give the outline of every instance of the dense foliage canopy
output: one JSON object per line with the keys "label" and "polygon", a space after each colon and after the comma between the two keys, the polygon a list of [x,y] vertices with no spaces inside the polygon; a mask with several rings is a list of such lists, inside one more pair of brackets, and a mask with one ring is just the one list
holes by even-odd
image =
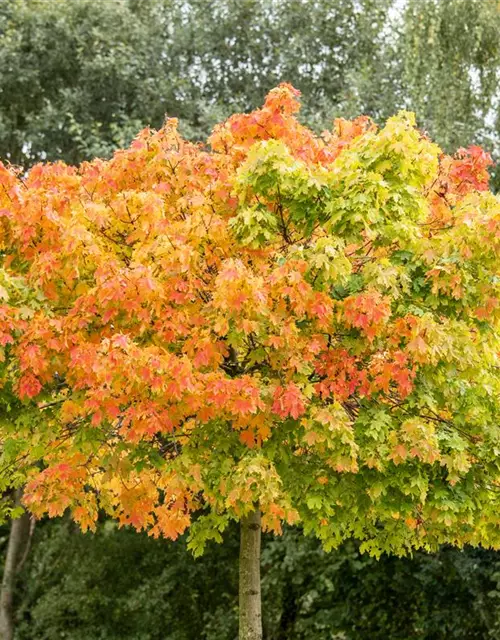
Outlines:
{"label": "dense foliage canopy", "polygon": [[364,550],[402,552],[411,547],[435,548],[441,542],[498,544],[498,285],[499,200],[487,190],[489,156],[475,146],[449,158],[415,128],[412,114],[402,112],[379,131],[367,118],[336,122],[335,130],[318,137],[296,120],[298,92],[286,83],[268,93],[264,107],[248,115],[236,115],[213,130],[209,149],[183,141],[171,120],[160,132],[143,131],[127,151],[74,168],[59,163],[34,167],[27,176],[2,167],[2,331],[4,384],[22,401],[38,409],[39,421],[6,415],[2,423],[4,464],[28,466],[27,503],[36,514],[60,515],[68,506],[82,527],[93,527],[100,508],[123,523],[174,539],[189,526],[192,514],[201,510],[190,545],[196,550],[258,503],[266,529],[279,531],[283,522],[301,522],[330,548],[353,536],[363,541]]}

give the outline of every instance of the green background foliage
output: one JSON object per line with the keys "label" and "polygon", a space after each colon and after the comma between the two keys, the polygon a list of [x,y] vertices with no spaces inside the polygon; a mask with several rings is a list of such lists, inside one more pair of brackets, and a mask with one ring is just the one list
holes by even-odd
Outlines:
{"label": "green background foliage", "polygon": [[205,137],[215,122],[235,111],[256,108],[270,88],[285,80],[299,88],[307,98],[301,117],[309,124],[320,128],[329,125],[334,116],[351,117],[365,112],[380,122],[401,108],[417,111],[420,125],[447,150],[478,141],[498,155],[499,131],[500,12],[496,0],[341,0],[211,0],[209,12],[205,0],[109,0],[105,2],[50,0],[14,0],[0,4],[0,156],[26,166],[40,159],[62,159],[73,163],[99,155],[109,155],[114,148],[125,145],[142,125],[160,126],[165,115],[180,117],[184,135],[197,139]]}
{"label": "green background foliage", "polygon": [[[187,550],[184,538],[175,543],[155,541],[126,529],[118,530],[110,523],[103,523],[95,536],[81,533],[66,519],[39,526],[31,560],[23,572],[19,594],[19,640],[51,640],[56,637],[77,640],[233,640],[237,632],[238,530],[233,526],[226,534],[222,545],[212,544],[202,558],[194,559]],[[289,528],[279,540],[265,536],[262,557],[265,638],[269,640],[311,640],[341,638],[352,640],[405,640],[409,638],[440,640],[497,638],[500,631],[500,560],[495,552],[481,550],[460,551],[446,548],[433,555],[417,553],[412,559],[382,557],[379,561],[359,553],[357,546],[351,542],[327,555],[315,539],[303,537],[300,531]]]}

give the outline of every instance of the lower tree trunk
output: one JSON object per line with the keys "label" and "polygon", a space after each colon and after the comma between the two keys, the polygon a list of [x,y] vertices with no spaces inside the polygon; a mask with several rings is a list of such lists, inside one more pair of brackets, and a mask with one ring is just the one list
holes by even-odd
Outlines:
{"label": "lower tree trunk", "polygon": [[[29,541],[32,531],[29,514],[25,512],[22,516],[12,521],[3,573],[0,596],[0,636],[1,640],[12,640],[14,636],[13,599],[14,593],[15,579],[19,566],[23,561],[28,549]],[[15,491],[14,501],[16,506],[20,505],[22,496],[22,488]]]}
{"label": "lower tree trunk", "polygon": [[240,523],[240,547],[239,570],[239,640],[262,640],[261,588],[260,583],[261,520],[261,512],[257,509],[243,518]]}

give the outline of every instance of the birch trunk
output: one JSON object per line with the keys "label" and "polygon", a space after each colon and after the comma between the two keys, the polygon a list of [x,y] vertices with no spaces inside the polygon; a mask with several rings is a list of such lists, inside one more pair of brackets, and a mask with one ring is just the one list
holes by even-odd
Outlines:
{"label": "birch trunk", "polygon": [[[19,564],[23,559],[23,555],[26,550],[29,543],[30,533],[30,518],[29,514],[25,512],[22,516],[12,521],[8,543],[0,594],[0,636],[1,640],[12,640],[14,636],[14,619],[13,600],[16,574],[18,570]],[[16,489],[14,501],[16,506],[20,505],[22,494],[22,489]]]}

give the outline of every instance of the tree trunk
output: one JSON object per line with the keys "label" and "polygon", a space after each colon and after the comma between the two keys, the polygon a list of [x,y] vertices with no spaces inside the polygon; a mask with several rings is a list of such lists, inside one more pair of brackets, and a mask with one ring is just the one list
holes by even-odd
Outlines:
{"label": "tree trunk", "polygon": [[261,522],[261,515],[258,509],[243,518],[240,523],[240,547],[239,570],[239,640],[262,640],[261,588],[260,583]]}
{"label": "tree trunk", "polygon": [[[22,516],[12,521],[8,543],[0,594],[0,638],[3,640],[12,640],[14,636],[13,599],[16,574],[20,565],[24,560],[28,547],[32,531],[29,514],[25,512]],[[14,499],[15,506],[20,506],[22,495],[22,489],[20,488],[15,490]]]}

